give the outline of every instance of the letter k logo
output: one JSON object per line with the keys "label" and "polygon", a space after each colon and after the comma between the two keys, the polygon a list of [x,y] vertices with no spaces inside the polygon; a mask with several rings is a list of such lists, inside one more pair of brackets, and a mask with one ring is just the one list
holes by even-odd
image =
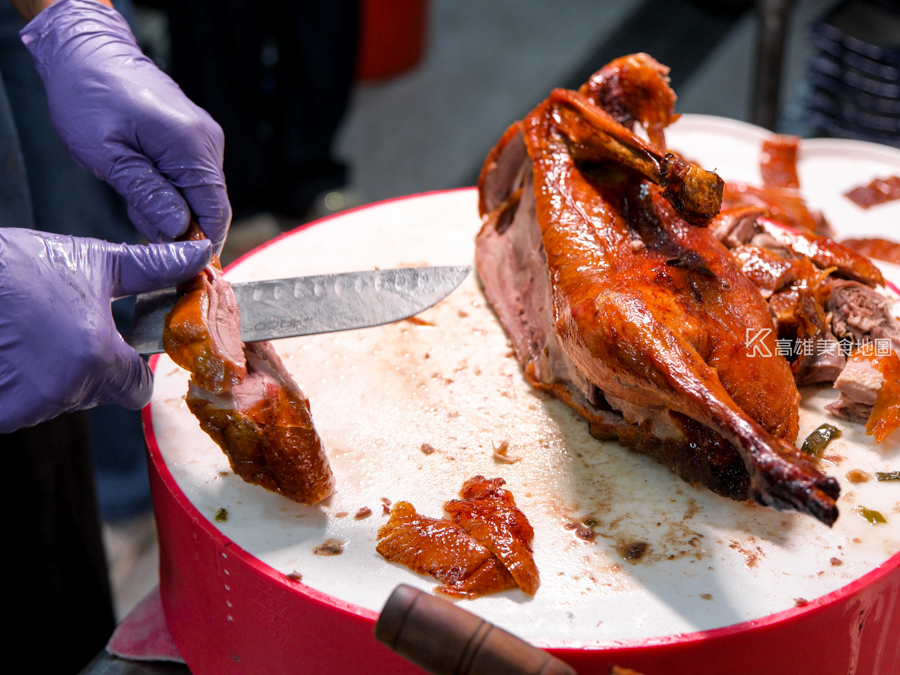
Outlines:
{"label": "letter k logo", "polygon": [[763,328],[751,336],[751,329],[746,329],[745,346],[748,350],[748,355],[752,357],[762,356],[763,357],[771,357],[772,353],[765,341],[772,333],[772,329],[768,328]]}

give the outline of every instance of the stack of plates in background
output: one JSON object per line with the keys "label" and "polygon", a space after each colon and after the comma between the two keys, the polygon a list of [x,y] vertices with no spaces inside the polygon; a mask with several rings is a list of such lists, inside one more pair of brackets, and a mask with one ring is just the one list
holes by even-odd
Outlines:
{"label": "stack of plates in background", "polygon": [[889,0],[845,0],[823,19],[813,24],[813,42],[817,51],[810,63],[809,81],[811,86],[807,101],[807,122],[828,135],[877,142],[900,147],[900,5]]}

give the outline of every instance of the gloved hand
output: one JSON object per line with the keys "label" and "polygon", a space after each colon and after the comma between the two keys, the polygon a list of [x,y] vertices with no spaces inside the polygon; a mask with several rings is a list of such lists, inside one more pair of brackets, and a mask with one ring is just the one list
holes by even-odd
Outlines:
{"label": "gloved hand", "polygon": [[151,242],[171,241],[186,230],[192,211],[201,229],[220,252],[232,217],[222,168],[224,140],[222,129],[206,112],[191,102],[174,82],[142,54],[124,18],[117,12],[93,0],[60,0],[44,10],[19,33],[22,40],[31,53],[46,87],[52,122],[60,139],[79,165],[111,184],[129,203],[129,215],[138,230]]}
{"label": "gloved hand", "polygon": [[211,259],[212,249],[209,240],[143,246],[112,244],[99,240],[41,233],[24,229],[0,229],[0,433],[7,433],[48,419],[62,413],[114,402],[131,409],[139,409],[148,402],[152,393],[152,375],[145,361],[118,335],[109,305],[114,298],[159,289],[181,283],[198,274]]}

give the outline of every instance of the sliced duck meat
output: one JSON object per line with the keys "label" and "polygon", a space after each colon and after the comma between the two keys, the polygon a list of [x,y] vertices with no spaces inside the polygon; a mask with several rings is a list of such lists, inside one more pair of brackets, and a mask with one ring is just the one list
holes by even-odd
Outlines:
{"label": "sliced duck meat", "polygon": [[900,426],[900,359],[896,352],[880,350],[876,344],[870,342],[859,347],[851,356],[845,368],[835,382],[835,388],[841,391],[838,399],[826,408],[836,416],[858,423],[865,423],[867,434],[873,435],[879,443]]}
{"label": "sliced duck meat", "polygon": [[797,280],[794,261],[783,257],[761,248],[750,245],[741,245],[732,249],[732,254],[739,263],[741,270],[750,281],[754,283],[764,298],[769,298],[775,292]]}
{"label": "sliced duck meat", "polygon": [[801,386],[822,383],[833,383],[844,368],[847,360],[841,345],[830,331],[824,328],[817,334],[816,338],[807,343],[802,343],[801,352],[792,363],[792,370],[795,374],[796,383]]}
{"label": "sliced duck meat", "polygon": [[826,305],[826,311],[832,314],[832,331],[840,340],[847,340],[856,345],[870,341],[877,343],[878,340],[889,341],[894,351],[900,351],[900,322],[891,313],[888,299],[876,290],[857,282],[844,280],[834,280],[830,289],[830,296]]}
{"label": "sliced duck meat", "polygon": [[[824,407],[836,417],[858,424],[865,424],[871,415],[873,409],[873,405],[860,402],[854,400],[848,396],[840,393],[837,399]],[[852,369],[848,374],[848,378],[854,375]]]}
{"label": "sliced duck meat", "polygon": [[247,376],[246,361],[240,336],[241,327],[238,307],[232,288],[224,279],[219,263],[216,259],[199,275],[184,286],[185,295],[166,318],[163,340],[164,349],[174,362],[192,373],[192,381],[202,388],[217,394],[224,394]]}
{"label": "sliced duck meat", "polygon": [[[279,357],[268,342],[243,344],[240,339],[240,315],[230,284],[223,278],[218,259],[214,258],[210,266],[186,285],[186,292],[166,318],[163,340],[167,354],[180,366],[192,373],[186,402],[202,428],[224,451],[234,472],[246,481],[261,486],[304,504],[314,504],[334,492],[334,479],[322,443],[312,421],[309,402],[288,373]],[[193,238],[203,236],[195,222],[186,236]]]}
{"label": "sliced duck meat", "polygon": [[312,421],[308,400],[287,372],[281,360],[268,342],[248,343],[245,350],[248,368],[248,375],[226,394],[214,394],[191,381],[186,399],[187,406],[199,421],[201,427],[224,451],[234,472],[244,480],[281,494],[299,503],[315,504],[334,491],[334,480],[324,448]]}
{"label": "sliced duck meat", "polygon": [[800,285],[792,285],[772,295],[769,299],[769,308],[775,323],[778,339],[782,341],[789,341],[792,345],[789,353],[785,354],[783,349],[781,355],[790,356],[793,352],[794,344],[798,341],[801,335],[808,335],[816,330],[815,311],[808,311],[815,302],[815,297],[810,290]]}
{"label": "sliced duck meat", "polygon": [[884,285],[884,277],[878,268],[866,257],[855,252],[832,239],[807,232],[786,230],[777,223],[762,219],[758,223],[766,234],[772,237],[777,244],[811,261],[822,270],[834,268],[833,275],[861,282],[872,287]]}
{"label": "sliced duck meat", "polygon": [[[797,384],[804,385],[822,382],[833,382],[846,362],[845,355],[830,328],[830,321],[823,308],[831,282],[827,272],[818,269],[810,260],[781,247],[773,238],[773,248],[761,249],[754,246],[740,247],[731,251],[741,263],[743,271],[760,289],[763,296],[767,298],[778,336],[778,355],[788,359]],[[753,241],[767,244],[768,233],[755,236]]]}
{"label": "sliced duck meat", "polygon": [[[872,340],[890,340],[896,350],[898,342],[897,322],[888,311],[886,298],[874,288],[885,284],[882,274],[869,258],[875,257],[900,263],[900,244],[880,239],[850,239],[840,243],[810,231],[810,223],[819,217],[807,209],[797,189],[796,168],[797,139],[777,136],[765,141],[760,163],[765,185],[762,189],[740,184],[726,184],[723,200],[725,207],[713,222],[712,229],[717,238],[729,247],[746,275],[755,283],[767,301],[777,329],[780,354],[789,360],[797,382],[801,385],[835,381],[846,364],[849,351],[862,343]],[[843,395],[835,405],[847,419],[864,420],[868,418],[869,410]]]}
{"label": "sliced duck meat", "polygon": [[766,215],[766,211],[758,207],[750,206],[739,206],[728,209],[722,209],[713,220],[710,227],[717,239],[730,249],[749,243],[758,232],[757,220]]}

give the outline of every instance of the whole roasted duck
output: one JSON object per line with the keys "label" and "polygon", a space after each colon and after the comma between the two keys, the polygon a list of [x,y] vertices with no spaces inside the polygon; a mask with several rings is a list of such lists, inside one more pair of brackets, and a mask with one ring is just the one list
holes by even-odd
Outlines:
{"label": "whole roasted duck", "polygon": [[[674,95],[667,83],[667,69],[645,54],[619,58],[596,73],[579,91],[556,90],[523,120],[511,126],[487,158],[478,184],[484,225],[476,241],[476,264],[487,296],[513,342],[515,353],[532,385],[555,394],[589,420],[592,434],[649,453],[689,482],[700,482],[724,496],[807,513],[830,525],[837,517],[838,482],[822,474],[793,444],[798,432],[799,394],[787,361],[774,355],[773,321],[758,288],[743,274],[731,254],[705,225],[719,212],[723,183],[717,176],[665,152],[664,128],[673,118]],[[646,143],[631,130],[638,121],[652,141]]]}
{"label": "whole roasted duck", "polygon": [[[186,403],[204,430],[224,451],[234,472],[249,483],[257,484],[303,504],[313,504],[332,494],[334,479],[320,439],[313,424],[308,401],[268,342],[243,343],[240,338],[240,316],[231,286],[223,277],[218,259],[214,258],[212,263],[199,275],[184,286],[185,293],[166,318],[163,340],[165,350],[175,363],[192,373]],[[188,236],[203,236],[195,224]]]}

